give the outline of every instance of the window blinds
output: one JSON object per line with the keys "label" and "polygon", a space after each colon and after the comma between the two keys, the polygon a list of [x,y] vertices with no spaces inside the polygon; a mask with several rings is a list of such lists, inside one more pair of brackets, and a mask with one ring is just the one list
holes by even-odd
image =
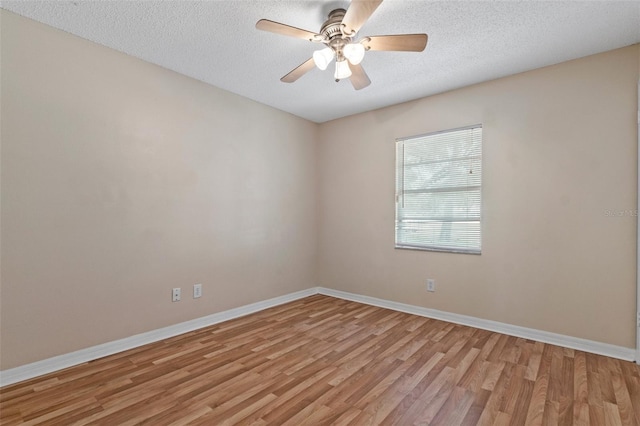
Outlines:
{"label": "window blinds", "polygon": [[480,254],[481,250],[481,193],[482,171],[482,125],[470,127],[396,140],[396,247]]}

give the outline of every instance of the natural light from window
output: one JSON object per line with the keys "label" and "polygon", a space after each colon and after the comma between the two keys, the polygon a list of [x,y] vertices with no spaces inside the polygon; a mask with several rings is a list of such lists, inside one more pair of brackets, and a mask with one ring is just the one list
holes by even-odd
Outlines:
{"label": "natural light from window", "polygon": [[482,125],[443,131],[414,137],[398,139],[396,143],[396,209],[395,242],[396,248],[416,249],[476,254],[481,254],[482,148]]}

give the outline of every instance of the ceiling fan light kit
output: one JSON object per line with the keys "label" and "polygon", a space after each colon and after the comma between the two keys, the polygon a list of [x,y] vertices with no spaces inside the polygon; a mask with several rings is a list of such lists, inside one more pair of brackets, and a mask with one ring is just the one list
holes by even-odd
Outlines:
{"label": "ceiling fan light kit", "polygon": [[335,57],[335,53],[331,47],[327,47],[323,49],[318,50],[313,53],[313,59],[316,66],[321,70],[326,70],[328,66]]}
{"label": "ceiling fan light kit", "polygon": [[335,70],[334,77],[337,81],[347,78],[351,77],[352,73],[351,69],[350,69],[349,65],[345,59],[344,59],[340,61],[336,61],[336,66]]}
{"label": "ceiling fan light kit", "polygon": [[427,34],[412,34],[365,37],[359,41],[355,41],[356,34],[382,2],[382,0],[352,0],[348,10],[342,9],[335,9],[330,12],[319,33],[315,33],[280,23],[264,19],[259,20],[256,24],[256,29],[304,39],[316,43],[323,43],[327,47],[315,51],[312,57],[280,79],[284,82],[292,83],[315,67],[325,71],[332,61],[336,60],[334,77],[336,82],[349,77],[356,91],[366,87],[371,83],[361,64],[367,51],[371,50],[386,51],[409,51],[420,52],[425,49],[427,42]]}
{"label": "ceiling fan light kit", "polygon": [[349,61],[352,65],[357,65],[363,61],[365,53],[365,48],[362,44],[358,43],[350,43],[345,46],[343,51],[344,55]]}

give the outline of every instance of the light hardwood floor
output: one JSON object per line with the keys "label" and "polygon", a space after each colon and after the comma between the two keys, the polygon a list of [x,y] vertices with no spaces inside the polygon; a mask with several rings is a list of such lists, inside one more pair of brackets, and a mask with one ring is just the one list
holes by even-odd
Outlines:
{"label": "light hardwood floor", "polygon": [[115,425],[141,424],[158,425],[177,424],[212,425],[236,424],[313,425],[423,424],[444,425],[640,425],[640,368],[633,363],[347,301],[318,295],[84,364],[0,389],[0,424],[92,424]]}

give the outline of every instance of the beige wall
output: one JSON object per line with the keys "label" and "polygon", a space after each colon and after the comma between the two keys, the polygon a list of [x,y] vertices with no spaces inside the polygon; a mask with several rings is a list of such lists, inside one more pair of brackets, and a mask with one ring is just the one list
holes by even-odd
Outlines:
{"label": "beige wall", "polygon": [[[636,109],[639,46],[637,45],[407,103],[330,122],[321,126],[319,156],[320,187],[319,194],[319,285],[331,288],[628,347],[635,347],[635,216],[607,217],[605,211],[635,210],[637,193],[636,167],[637,151]],[[394,139],[478,123],[484,126],[483,165],[483,250],[480,256],[394,249]],[[436,279],[437,292],[426,293],[426,278]]]}
{"label": "beige wall", "polygon": [[[2,116],[2,215],[1,370],[315,286],[316,216],[316,146],[317,125],[2,10]],[[171,287],[183,288],[183,300],[177,304],[170,301]],[[203,283],[203,298],[192,300],[191,289],[194,283]]]}

